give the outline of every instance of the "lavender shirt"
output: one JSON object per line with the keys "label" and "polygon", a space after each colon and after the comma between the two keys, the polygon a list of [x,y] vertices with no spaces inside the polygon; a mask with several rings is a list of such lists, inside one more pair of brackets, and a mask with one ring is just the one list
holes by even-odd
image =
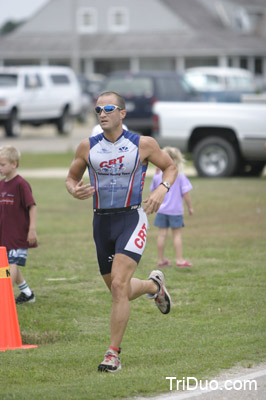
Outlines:
{"label": "lavender shirt", "polygon": [[[192,186],[190,182],[186,176],[180,173],[179,173],[175,181],[171,187],[168,193],[166,193],[165,198],[158,211],[158,213],[169,215],[183,215],[184,211],[183,202],[183,195],[191,190],[192,190]],[[157,188],[162,181],[162,172],[160,172],[154,176],[152,183],[149,190],[153,191]]]}

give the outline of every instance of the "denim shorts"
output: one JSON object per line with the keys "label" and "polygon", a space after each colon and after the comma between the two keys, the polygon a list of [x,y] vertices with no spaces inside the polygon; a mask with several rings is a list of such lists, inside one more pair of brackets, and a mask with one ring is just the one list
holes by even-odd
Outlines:
{"label": "denim shorts", "polygon": [[181,215],[169,215],[158,213],[157,213],[154,221],[154,225],[160,228],[174,228],[172,229],[180,228],[184,227],[183,216]]}
{"label": "denim shorts", "polygon": [[7,250],[7,252],[8,260],[9,264],[15,264],[21,266],[25,266],[27,258],[28,250],[29,249],[9,249],[11,250]]}

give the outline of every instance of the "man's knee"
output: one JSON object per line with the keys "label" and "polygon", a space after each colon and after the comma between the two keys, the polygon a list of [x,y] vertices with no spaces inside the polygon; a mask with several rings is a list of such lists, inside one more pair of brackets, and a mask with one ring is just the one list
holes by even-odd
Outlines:
{"label": "man's knee", "polygon": [[128,283],[120,278],[119,275],[112,280],[111,289],[111,291],[112,295],[115,300],[118,300],[122,298],[127,297],[128,291]]}

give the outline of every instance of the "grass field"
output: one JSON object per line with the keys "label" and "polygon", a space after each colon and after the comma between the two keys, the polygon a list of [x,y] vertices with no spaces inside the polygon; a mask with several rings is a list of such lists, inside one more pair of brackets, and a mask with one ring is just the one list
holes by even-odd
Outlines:
{"label": "grass field", "polygon": [[[77,201],[66,192],[63,179],[29,179],[38,205],[38,231],[39,247],[30,251],[24,276],[36,294],[36,303],[21,306],[17,309],[23,344],[38,344],[38,349],[0,352],[0,400],[42,400],[105,400],[147,396],[169,390],[169,382],[164,377],[175,376],[179,379],[190,376],[202,379],[211,378],[222,370],[237,365],[249,367],[266,359],[266,322],[265,318],[266,300],[266,245],[266,178],[255,179],[226,179],[214,180],[191,178],[194,189],[191,196],[195,213],[193,217],[184,216],[186,226],[183,232],[184,256],[195,264],[191,270],[177,270],[174,266],[164,269],[167,285],[173,301],[173,309],[169,315],[162,315],[152,301],[142,297],[131,303],[131,316],[122,345],[122,371],[116,374],[98,374],[97,369],[109,344],[109,318],[111,306],[110,296],[98,272],[94,243],[92,237],[92,213],[90,201]],[[156,230],[153,224],[154,216],[149,216],[148,242],[135,276],[145,279],[157,265],[156,242]],[[21,168],[37,167],[68,166],[73,155],[69,154],[55,159],[55,155],[29,156],[22,158]],[[170,235],[166,254],[174,263],[174,255]],[[144,198],[148,192],[150,179],[146,180]]]}

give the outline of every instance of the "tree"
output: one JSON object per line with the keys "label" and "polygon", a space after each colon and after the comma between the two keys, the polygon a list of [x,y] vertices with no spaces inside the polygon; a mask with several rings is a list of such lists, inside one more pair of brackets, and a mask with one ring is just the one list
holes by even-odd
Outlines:
{"label": "tree", "polygon": [[11,32],[16,30],[17,28],[25,23],[25,20],[16,21],[10,20],[9,20],[3,24],[0,28],[0,36],[3,35],[5,35],[11,33]]}

